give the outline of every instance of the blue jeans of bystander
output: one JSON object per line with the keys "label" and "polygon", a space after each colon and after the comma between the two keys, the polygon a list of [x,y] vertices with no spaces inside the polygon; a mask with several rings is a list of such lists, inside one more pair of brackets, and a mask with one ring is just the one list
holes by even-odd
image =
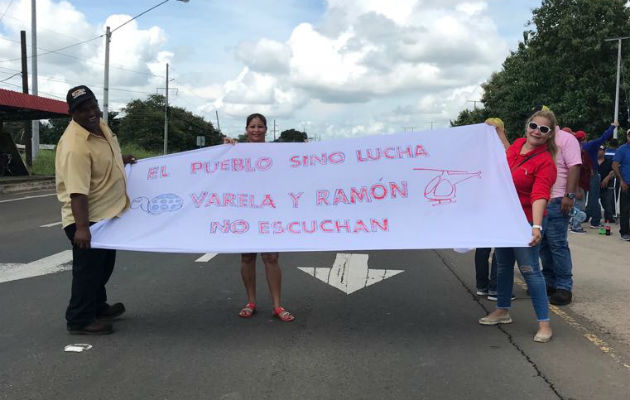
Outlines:
{"label": "blue jeans of bystander", "polygon": [[572,278],[572,260],[567,238],[567,230],[569,222],[569,216],[562,214],[561,209],[562,198],[552,198],[547,205],[547,221],[540,247],[540,256],[542,264],[542,272],[548,287],[555,289],[563,289],[571,292],[573,283]]}
{"label": "blue jeans of bystander", "polygon": [[599,226],[601,222],[601,206],[599,201],[600,197],[600,177],[598,173],[593,173],[590,182],[590,186],[588,194],[588,199],[587,203],[586,208],[587,219],[590,219],[591,226]]}

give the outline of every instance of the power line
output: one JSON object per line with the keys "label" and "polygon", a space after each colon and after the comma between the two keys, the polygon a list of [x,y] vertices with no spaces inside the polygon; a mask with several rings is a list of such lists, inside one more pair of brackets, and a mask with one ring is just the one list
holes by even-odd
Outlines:
{"label": "power line", "polygon": [[[103,37],[105,35],[103,34],[100,35],[95,37],[81,42],[76,43],[53,50],[50,50],[43,53],[39,53],[36,55],[37,57],[53,53],[73,47],[74,47],[93,41]],[[16,58],[1,60],[0,59],[0,63],[8,62],[12,61],[21,60],[21,56]],[[32,54],[31,56],[27,56],[27,59],[32,58]]]}
{"label": "power line", "polygon": [[19,75],[21,76],[21,72],[17,72],[19,73],[16,73],[2,80],[0,80],[0,82],[4,82],[10,80],[10,79]]}
{"label": "power line", "polygon": [[0,18],[0,23],[4,17],[9,9],[13,3],[14,0],[11,0],[7,6],[4,12]]}

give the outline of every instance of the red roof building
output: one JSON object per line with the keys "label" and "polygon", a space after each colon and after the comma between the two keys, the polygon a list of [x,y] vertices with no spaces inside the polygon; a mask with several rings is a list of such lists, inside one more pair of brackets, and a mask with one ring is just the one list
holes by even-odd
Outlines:
{"label": "red roof building", "polygon": [[31,120],[66,117],[69,116],[67,103],[63,101],[21,93],[4,89],[0,89],[0,121],[8,121]]}

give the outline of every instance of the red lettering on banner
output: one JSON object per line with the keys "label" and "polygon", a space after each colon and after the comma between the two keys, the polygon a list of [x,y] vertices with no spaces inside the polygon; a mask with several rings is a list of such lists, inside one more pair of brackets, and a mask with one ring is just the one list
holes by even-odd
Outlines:
{"label": "red lettering on banner", "polygon": [[205,207],[212,206],[210,205],[222,206],[221,203],[221,202],[217,194],[215,193],[211,193],[208,199],[208,200],[204,206]]}
{"label": "red lettering on banner", "polygon": [[288,228],[287,230],[292,233],[297,234],[301,233],[300,231],[296,231],[294,228],[295,225],[299,226],[300,223],[295,221],[288,224]]}
{"label": "red lettering on banner", "polygon": [[369,233],[369,231],[367,227],[363,221],[362,220],[358,220],[353,231],[355,233],[359,233],[357,232],[362,231],[368,233]]}
{"label": "red lettering on banner", "polygon": [[368,193],[368,191],[367,187],[363,186],[362,186],[360,190],[355,189],[357,188],[351,187],[351,193],[350,202],[354,204],[358,201],[356,200],[370,202],[372,201]]}
{"label": "red lettering on banner", "polygon": [[[389,222],[387,218],[379,219],[372,218],[367,221],[359,219],[352,221],[347,219],[341,220],[334,220],[328,219],[320,221],[315,220],[307,221],[293,221],[286,223],[282,221],[258,221],[258,233],[265,235],[269,234],[278,235],[287,233],[294,235],[320,233],[356,234],[361,232],[364,233],[389,232]],[[234,226],[227,221],[222,225],[218,225],[221,231],[225,233],[229,233],[233,230],[238,230],[239,226]],[[216,230],[219,228],[212,228]]]}
{"label": "red lettering on banner", "polygon": [[336,189],[335,192],[333,203],[333,205],[336,205],[340,203],[348,204],[349,202],[348,198],[347,197],[342,189]]}
{"label": "red lettering on banner", "polygon": [[324,224],[332,224],[332,221],[330,220],[325,220],[320,223],[320,229],[325,232],[332,232],[334,231],[330,228],[326,228],[325,229]]}
{"label": "red lettering on banner", "polygon": [[150,180],[157,179],[157,175],[158,167],[150,167],[147,174],[147,180]]}
{"label": "red lettering on banner", "polygon": [[309,167],[321,165],[334,164],[342,164],[345,160],[345,153],[341,152],[335,152],[331,153],[327,153],[304,155],[294,155],[289,158],[291,168],[304,167]]}
{"label": "red lettering on banner", "polygon": [[422,145],[409,145],[407,146],[388,147],[382,148],[360,149],[356,151],[356,155],[357,161],[362,162],[377,161],[383,159],[389,159],[389,160],[410,158],[427,157],[429,156],[429,154]]}
{"label": "red lettering on banner", "polygon": [[319,190],[318,189],[317,194],[316,206],[318,206],[322,203],[326,204],[324,205],[329,205],[327,198],[329,194],[329,191],[325,190]]}
{"label": "red lettering on banner", "polygon": [[191,193],[190,196],[196,209],[202,206],[205,207],[224,207],[247,208],[260,208],[267,207],[276,208],[275,202],[270,194],[265,194],[259,205],[254,194],[242,193],[209,193],[204,191],[199,193]]}
{"label": "red lettering on banner", "polygon": [[311,234],[316,232],[317,228],[317,222],[315,221],[311,221],[311,230],[308,230],[306,226],[306,221],[303,221],[302,224],[302,228],[305,233],[307,233]]}
{"label": "red lettering on banner", "polygon": [[244,220],[236,220],[232,222],[229,220],[224,220],[222,223],[217,221],[212,221],[210,225],[210,233],[214,235],[218,231],[221,233],[228,233],[241,234],[246,233],[249,229],[249,223]]}
{"label": "red lettering on banner", "polygon": [[[191,163],[191,174],[195,175],[199,173],[212,174],[218,172],[263,172],[272,168],[273,164],[273,159],[268,157],[261,157],[253,160],[250,158],[233,158],[215,161],[210,161],[204,162],[198,161]],[[163,169],[163,173],[165,173],[166,169]]]}
{"label": "red lettering on banner", "polygon": [[[371,186],[353,187],[349,189],[335,189],[332,201],[332,205],[345,204],[357,204],[362,202],[369,203],[375,200],[383,200],[387,198],[395,199],[408,197],[408,186],[405,180],[400,182],[390,182],[386,184],[377,183]],[[330,192],[326,190],[318,190],[316,198],[316,206],[324,205],[329,206],[329,202]],[[348,196],[348,190],[351,195]]]}
{"label": "red lettering on banner", "polygon": [[203,192],[198,195],[197,197],[194,193],[191,193],[191,198],[196,208],[199,208],[207,195],[207,192]]}
{"label": "red lettering on banner", "polygon": [[303,192],[300,192],[296,194],[291,192],[289,195],[292,199],[293,203],[293,208],[298,208],[299,202],[300,197],[303,195]]}

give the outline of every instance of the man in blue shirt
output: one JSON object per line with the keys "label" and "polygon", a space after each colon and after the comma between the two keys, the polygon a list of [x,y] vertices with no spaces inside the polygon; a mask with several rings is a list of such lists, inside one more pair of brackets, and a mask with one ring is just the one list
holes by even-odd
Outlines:
{"label": "man in blue shirt", "polygon": [[620,234],[622,240],[630,241],[630,192],[629,188],[630,178],[630,128],[626,133],[626,140],[627,142],[618,148],[613,159],[612,167],[620,181],[621,187],[619,204],[620,202],[620,216],[619,220],[620,224]]}
{"label": "man in blue shirt", "polygon": [[575,134],[576,138],[579,140],[583,150],[587,153],[593,166],[593,172],[590,183],[590,188],[588,192],[588,200],[586,208],[587,220],[590,218],[590,228],[597,228],[603,227],[601,221],[600,190],[600,177],[597,168],[597,163],[599,147],[606,141],[612,137],[615,128],[619,126],[618,122],[614,121],[609,127],[599,138],[586,142],[586,133],[578,130]]}

